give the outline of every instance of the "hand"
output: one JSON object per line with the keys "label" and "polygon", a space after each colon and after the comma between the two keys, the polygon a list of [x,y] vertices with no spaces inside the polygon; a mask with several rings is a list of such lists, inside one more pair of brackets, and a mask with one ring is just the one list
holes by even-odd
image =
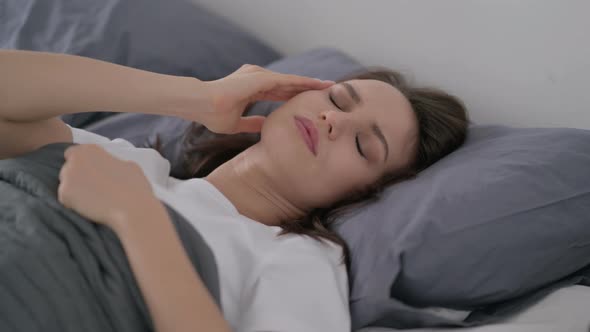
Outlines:
{"label": "hand", "polygon": [[334,81],[322,81],[317,79],[301,76],[278,73],[253,65],[246,64],[230,75],[218,80],[206,82],[209,96],[211,109],[198,114],[198,121],[210,130],[218,133],[231,134],[243,132],[255,133],[260,132],[265,118],[264,116],[242,116],[248,104],[260,100],[285,101],[304,91],[312,89],[324,89],[334,84]]}
{"label": "hand", "polygon": [[93,221],[116,229],[117,223],[124,219],[125,214],[134,211],[139,211],[147,208],[152,204],[161,204],[153,193],[151,186],[140,167],[134,161],[124,161],[113,156],[101,147],[94,144],[83,144],[69,147],[64,151],[65,162],[59,174],[58,200],[66,207],[75,211],[84,217]]}

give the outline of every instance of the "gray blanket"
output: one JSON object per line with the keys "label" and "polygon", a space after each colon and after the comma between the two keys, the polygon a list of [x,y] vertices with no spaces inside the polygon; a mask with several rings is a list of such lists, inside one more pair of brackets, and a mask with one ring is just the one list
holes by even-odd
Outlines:
{"label": "gray blanket", "polygon": [[[115,233],[107,227],[95,223],[64,207],[57,199],[58,175],[64,161],[63,152],[72,143],[57,143],[47,145],[33,152],[15,158],[0,160],[0,331],[88,331],[153,331],[153,325],[146,305],[120,242]],[[219,306],[219,290],[216,264],[211,251],[197,231],[180,215],[164,203],[184,246],[196,269]]]}

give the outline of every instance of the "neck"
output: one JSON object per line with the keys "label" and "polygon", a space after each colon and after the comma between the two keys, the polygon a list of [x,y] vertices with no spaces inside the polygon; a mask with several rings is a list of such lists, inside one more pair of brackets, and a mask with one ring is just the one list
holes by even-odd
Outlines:
{"label": "neck", "polygon": [[263,160],[268,160],[260,144],[256,144],[218,167],[204,179],[215,186],[225,197],[229,199],[239,212],[241,214],[249,218],[270,226],[277,226],[284,222],[292,221],[305,216],[305,210],[292,202],[287,195],[288,191],[281,187],[280,183],[276,179],[280,177],[273,177],[269,170],[264,168]]}

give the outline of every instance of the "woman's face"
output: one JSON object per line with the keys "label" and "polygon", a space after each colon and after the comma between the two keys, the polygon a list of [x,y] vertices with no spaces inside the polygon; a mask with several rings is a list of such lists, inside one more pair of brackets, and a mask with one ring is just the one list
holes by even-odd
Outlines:
{"label": "woman's face", "polygon": [[[262,129],[260,143],[269,157],[268,162],[273,175],[288,192],[288,198],[299,206],[312,207],[326,206],[344,198],[354,191],[359,190],[374,182],[387,172],[404,167],[411,161],[416,142],[418,130],[416,118],[407,99],[393,86],[377,80],[350,80],[322,90],[311,90],[298,94],[268,116]],[[317,144],[314,149],[315,153],[307,146],[305,130],[296,119],[300,117],[308,119],[317,130]]]}

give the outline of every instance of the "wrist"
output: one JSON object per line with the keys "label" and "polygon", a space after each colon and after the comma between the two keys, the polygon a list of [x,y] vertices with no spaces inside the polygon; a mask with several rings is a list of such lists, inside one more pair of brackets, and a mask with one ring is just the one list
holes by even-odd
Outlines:
{"label": "wrist", "polygon": [[166,109],[167,115],[178,117],[190,121],[200,122],[200,114],[210,112],[212,108],[212,99],[208,82],[202,81],[194,77],[170,76],[171,83],[167,84],[171,98],[167,101],[163,108]]}
{"label": "wrist", "polygon": [[155,197],[152,197],[149,201],[145,200],[140,203],[142,204],[137,204],[120,209],[115,211],[112,216],[110,225],[114,232],[121,236],[134,229],[139,225],[146,226],[153,222],[168,218],[168,214],[163,204]]}

